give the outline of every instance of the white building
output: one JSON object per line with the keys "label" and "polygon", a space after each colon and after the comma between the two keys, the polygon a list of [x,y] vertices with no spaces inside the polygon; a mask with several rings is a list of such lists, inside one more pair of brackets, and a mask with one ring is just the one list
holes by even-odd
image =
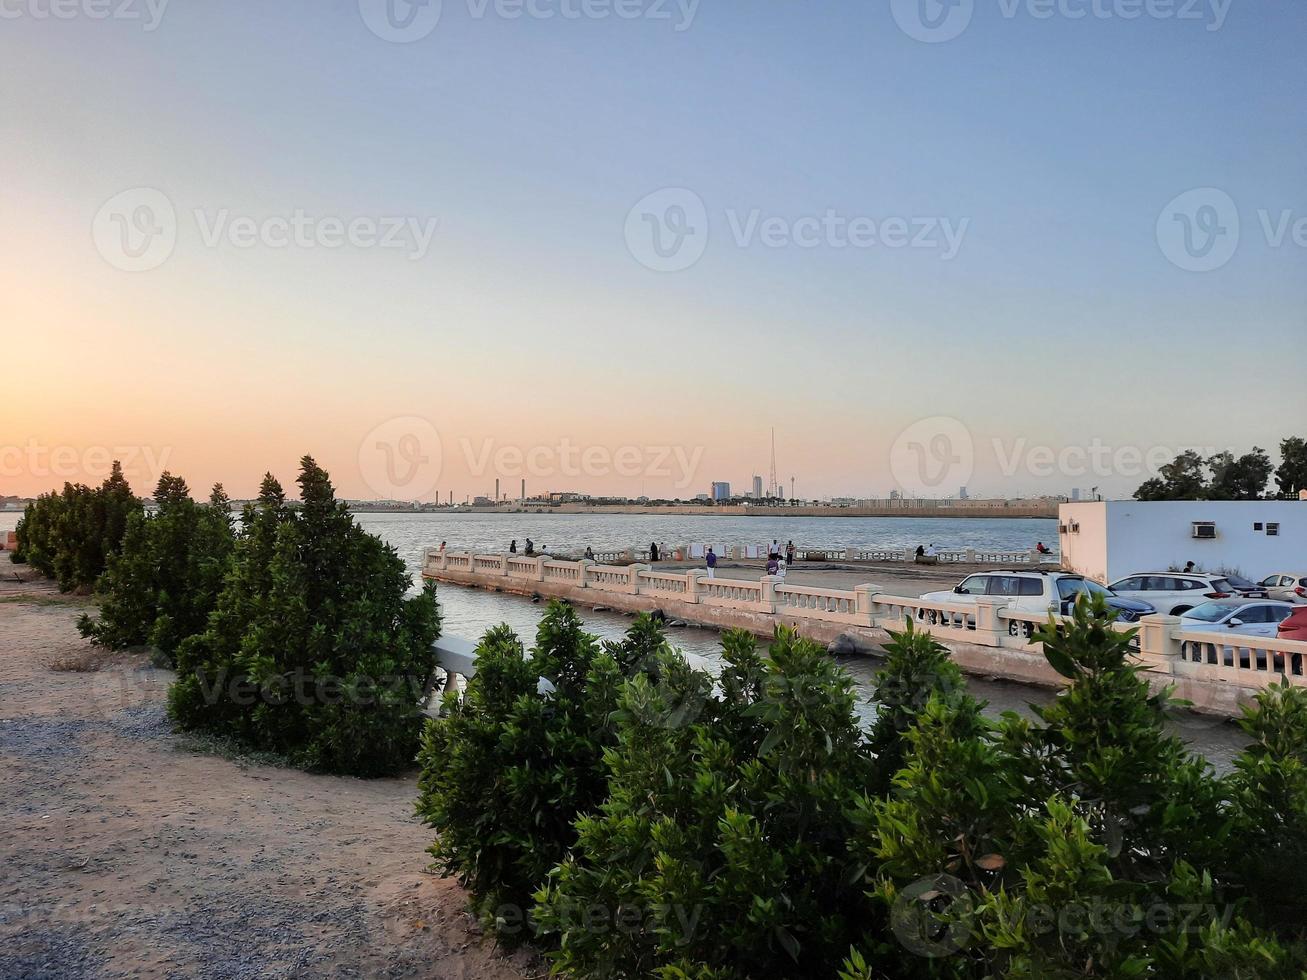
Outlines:
{"label": "white building", "polygon": [[1307,503],[1300,501],[1168,501],[1146,502],[1124,500],[1068,503],[1059,506],[1059,538],[1063,567],[1107,583],[1135,572],[1181,569],[1191,560],[1199,571],[1237,573],[1256,582],[1275,571],[1307,572]]}
{"label": "white building", "polygon": [[754,475],[752,478],[752,495],[754,499],[761,499],[763,496],[763,481],[761,475]]}

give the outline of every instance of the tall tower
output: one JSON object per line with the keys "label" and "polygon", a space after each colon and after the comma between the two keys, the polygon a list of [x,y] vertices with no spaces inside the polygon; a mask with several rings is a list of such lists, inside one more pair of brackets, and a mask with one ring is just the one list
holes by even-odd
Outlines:
{"label": "tall tower", "polygon": [[771,448],[770,469],[768,491],[768,496],[774,498],[779,496],[779,487],[777,475],[775,447],[775,442],[774,427],[771,428]]}

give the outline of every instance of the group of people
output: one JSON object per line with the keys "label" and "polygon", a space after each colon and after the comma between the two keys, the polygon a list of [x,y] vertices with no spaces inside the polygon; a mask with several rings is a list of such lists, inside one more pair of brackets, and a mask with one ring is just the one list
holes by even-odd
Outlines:
{"label": "group of people", "polygon": [[[534,542],[529,537],[525,539],[524,555],[533,557],[536,553],[536,548]],[[518,548],[516,538],[510,542],[509,551],[510,554],[518,554]]]}

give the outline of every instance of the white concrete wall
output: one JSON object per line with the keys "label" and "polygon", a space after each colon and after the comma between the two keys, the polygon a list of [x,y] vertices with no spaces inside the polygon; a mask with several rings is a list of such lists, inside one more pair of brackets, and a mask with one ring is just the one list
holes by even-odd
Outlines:
{"label": "white concrete wall", "polygon": [[[1201,572],[1235,571],[1256,581],[1275,571],[1307,571],[1307,501],[1157,501],[1107,501],[1062,504],[1059,509],[1059,526],[1078,525],[1078,532],[1059,531],[1063,566],[1101,581],[1110,581],[1135,572],[1179,568],[1192,559]],[[1216,523],[1216,539],[1196,539],[1192,537],[1194,521],[1211,521]],[[1267,536],[1265,524],[1279,523],[1279,536]],[[1254,523],[1262,523],[1263,529],[1255,532]]]}

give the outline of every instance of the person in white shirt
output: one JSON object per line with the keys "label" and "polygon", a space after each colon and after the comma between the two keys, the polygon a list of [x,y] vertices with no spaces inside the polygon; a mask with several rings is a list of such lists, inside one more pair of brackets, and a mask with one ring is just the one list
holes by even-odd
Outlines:
{"label": "person in white shirt", "polygon": [[938,557],[938,553],[935,543],[930,544],[925,553],[926,557]]}

